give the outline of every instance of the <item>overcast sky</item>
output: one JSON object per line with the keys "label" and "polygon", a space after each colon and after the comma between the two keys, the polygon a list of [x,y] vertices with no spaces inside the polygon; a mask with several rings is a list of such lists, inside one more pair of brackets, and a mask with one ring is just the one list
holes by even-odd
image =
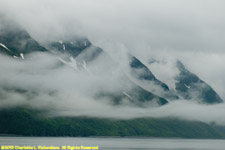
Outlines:
{"label": "overcast sky", "polygon": [[[225,34],[225,13],[224,8],[225,2],[222,0],[143,0],[94,0],[65,0],[22,0],[19,2],[15,2],[11,0],[1,0],[1,10],[12,17],[17,19],[21,24],[29,28],[30,32],[35,36],[41,36],[49,34],[45,32],[52,32],[60,29],[69,32],[77,33],[82,32],[93,40],[109,40],[117,42],[121,42],[128,45],[135,44],[148,43],[152,50],[161,50],[163,49],[181,51],[199,51],[203,52],[207,51],[224,53],[225,45],[223,41]],[[38,32],[41,30],[46,31],[44,32]]]}
{"label": "overcast sky", "polygon": [[[152,71],[159,79],[167,83],[170,79],[168,77],[173,77],[175,72],[173,64],[169,64],[171,60],[180,59],[190,71],[196,74],[203,80],[210,84],[220,95],[225,100],[225,66],[225,8],[225,1],[221,0],[94,0],[22,0],[18,1],[8,0],[0,0],[0,4],[1,8],[0,12],[15,20],[25,28],[36,39],[42,44],[47,40],[51,40],[63,38],[67,35],[86,36],[94,44],[101,47],[115,57],[123,51],[128,51],[142,60]],[[149,65],[148,61],[153,58],[169,62],[164,67],[160,66]],[[222,110],[225,106],[215,106],[213,108]],[[214,116],[220,115],[224,111],[219,111]],[[206,112],[210,110],[207,106]],[[191,103],[188,108],[192,107]]]}

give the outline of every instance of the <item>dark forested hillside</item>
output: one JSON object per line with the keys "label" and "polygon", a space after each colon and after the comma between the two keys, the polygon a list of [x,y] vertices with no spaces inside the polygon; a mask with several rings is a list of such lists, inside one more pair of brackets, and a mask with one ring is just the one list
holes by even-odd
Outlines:
{"label": "dark forested hillside", "polygon": [[225,138],[225,127],[221,127],[214,125],[209,125],[205,123],[201,122],[189,122],[172,118],[168,119],[163,119],[143,118],[127,120],[103,119],[96,118],[78,117],[54,117],[56,118],[48,117],[44,117],[44,115],[38,111],[31,110],[23,108],[16,108],[14,109],[5,109],[0,111],[0,134],[7,134],[27,136],[123,136],[135,136],[158,137],[169,137],[192,138]]}

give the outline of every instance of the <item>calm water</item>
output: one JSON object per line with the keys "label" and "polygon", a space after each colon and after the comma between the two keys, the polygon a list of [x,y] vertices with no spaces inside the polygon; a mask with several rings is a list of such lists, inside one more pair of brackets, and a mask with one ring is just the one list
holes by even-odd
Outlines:
{"label": "calm water", "polygon": [[99,146],[99,150],[225,150],[225,140],[206,140],[184,139],[161,139],[139,138],[68,138],[65,137],[61,138],[56,137],[56,138],[34,137],[0,137],[0,145],[34,146],[39,146],[37,145],[46,146],[82,146],[80,145],[87,146]]}

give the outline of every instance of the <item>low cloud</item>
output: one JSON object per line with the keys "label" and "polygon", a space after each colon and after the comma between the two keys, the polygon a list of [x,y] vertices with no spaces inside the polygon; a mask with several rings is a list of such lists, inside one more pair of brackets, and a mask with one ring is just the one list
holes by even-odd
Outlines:
{"label": "low cloud", "polygon": [[[20,24],[36,39],[43,44],[50,40],[60,40],[70,38],[74,36],[87,36],[92,43],[103,48],[123,70],[127,63],[125,56],[128,53],[133,54],[149,67],[156,77],[173,88],[175,83],[174,77],[179,73],[174,64],[177,59],[181,60],[187,68],[209,84],[216,90],[223,99],[225,99],[225,91],[224,66],[225,55],[224,51],[225,45],[223,40],[225,31],[224,10],[224,1],[220,0],[216,1],[202,0],[196,1],[192,0],[188,1],[174,0],[170,1],[162,0],[157,1],[147,0],[140,1],[120,0],[109,1],[101,0],[94,1],[52,0],[21,0],[18,4],[11,0],[0,0],[1,4],[1,13]],[[143,117],[166,117],[171,116],[208,122],[214,121],[224,125],[224,104],[210,105],[203,105],[197,104],[192,101],[174,101],[167,105],[157,108],[141,108],[130,105],[116,106],[111,105],[108,100],[94,100],[93,95],[101,89],[105,89],[114,92],[122,91],[122,86],[129,87],[121,78],[121,70],[117,68],[113,68],[115,77],[109,79],[109,72],[102,72],[103,68],[113,67],[110,62],[105,65],[103,64],[108,60],[103,57],[91,65],[89,69],[98,69],[97,65],[101,66],[97,75],[93,75],[84,70],[76,71],[70,67],[62,65],[56,57],[48,54],[37,54],[29,56],[24,61],[14,60],[6,57],[0,56],[0,63],[1,73],[0,78],[1,88],[0,97],[1,95],[0,108],[26,105],[34,108],[51,110],[52,114],[63,115],[103,117],[128,118]],[[149,64],[152,59],[159,60],[159,63]],[[121,83],[121,87],[120,85],[114,83]]]}
{"label": "low cloud", "polygon": [[215,122],[219,124],[225,124],[224,114],[225,104],[207,105],[199,104],[194,101],[186,101],[184,100],[172,101],[167,105],[159,107],[147,107],[143,108],[132,105],[129,101],[125,102],[121,105],[112,105],[109,99],[94,99],[94,93],[101,91],[104,87],[104,90],[110,90],[110,92],[122,92],[126,85],[120,78],[120,71],[116,73],[118,78],[114,77],[114,80],[109,80],[110,78],[109,74],[103,72],[96,74],[90,74],[84,70],[77,71],[70,67],[65,65],[61,65],[59,60],[56,57],[49,54],[35,53],[26,57],[24,61],[20,60],[16,60],[2,55],[0,61],[1,74],[0,78],[1,88],[1,93],[0,108],[23,106],[47,111],[50,116],[84,116],[119,119],[128,119],[142,117],[153,117],[157,118],[170,117],[176,117],[182,119],[203,121],[208,123]]}

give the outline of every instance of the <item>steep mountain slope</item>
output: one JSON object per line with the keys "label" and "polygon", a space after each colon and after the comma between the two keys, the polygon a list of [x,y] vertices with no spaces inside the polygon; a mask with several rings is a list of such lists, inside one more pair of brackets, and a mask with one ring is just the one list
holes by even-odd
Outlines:
{"label": "steep mountain slope", "polygon": [[163,97],[164,98],[172,100],[178,99],[178,95],[177,97],[172,91],[171,92],[168,86],[164,83],[157,79],[153,74],[148,68],[148,67],[144,65],[141,61],[136,58],[136,57],[129,55],[130,67],[130,73],[133,78],[136,82],[138,84],[145,89]]}
{"label": "steep mountain slope", "polygon": [[[167,85],[156,78],[150,70],[138,59],[134,56],[128,54],[129,68],[130,72],[124,72],[122,76],[118,78],[126,84],[123,89],[122,84],[121,86],[122,91],[113,92],[107,91],[107,87],[95,94],[96,99],[107,98],[114,102],[114,104],[121,104],[125,100],[133,103],[139,106],[146,106],[140,102],[148,102],[152,101],[152,105],[156,104],[161,105],[168,103],[167,99],[170,100],[176,100],[180,96],[185,99],[195,99],[200,102],[211,103],[219,103],[223,101],[216,92],[207,84],[192,73],[187,70],[179,60],[177,63],[177,67],[181,73],[176,78],[176,87],[175,89],[177,93],[171,91]],[[116,62],[102,49],[93,45],[88,39],[75,37],[69,40],[52,42],[47,45],[48,50],[31,37],[28,32],[13,22],[3,19],[1,20],[0,37],[0,51],[2,54],[18,58],[24,59],[24,55],[34,52],[49,52],[55,55],[59,59],[62,64],[72,67],[75,71],[81,71],[83,70],[90,74],[98,75],[102,72],[106,72],[109,79],[119,67],[118,62]],[[119,80],[117,81],[119,85]]]}
{"label": "steep mountain slope", "polygon": [[[34,52],[43,52],[53,56],[57,62],[48,66],[57,71],[50,74],[50,78],[62,67],[62,72],[66,70],[72,71],[71,77],[81,72],[88,79],[98,79],[100,86],[97,86],[90,90],[86,90],[84,94],[90,96],[92,101],[100,101],[107,105],[100,106],[113,106],[114,108],[122,106],[140,109],[162,106],[168,103],[172,100],[179,100],[178,96],[182,97],[187,100],[192,99],[211,104],[223,102],[216,92],[196,75],[187,70],[181,62],[177,62],[177,66],[179,73],[176,78],[176,84],[175,91],[170,90],[169,86],[157,79],[151,70],[135,56],[128,55],[128,64],[129,72],[124,71],[119,64],[121,62],[116,62],[102,49],[93,45],[87,38],[77,38],[49,43],[47,47],[42,46],[24,30],[13,23],[7,22],[0,26],[0,53],[11,57],[11,59],[25,59],[13,62],[22,62],[26,63],[26,54]],[[34,82],[35,88],[31,89],[29,84],[23,88],[20,84],[16,85],[12,82],[6,86],[1,83],[0,88],[0,101],[7,101],[11,99],[6,99],[4,94],[13,93],[10,98],[28,99],[28,104],[19,101],[19,106],[9,105],[11,109],[0,109],[0,116],[1,120],[0,127],[0,133],[7,134],[15,134],[31,136],[31,135],[38,136],[146,136],[169,137],[202,138],[225,138],[224,127],[220,127],[200,122],[193,122],[174,119],[161,119],[144,118],[128,120],[117,120],[93,118],[83,117],[81,113],[80,117],[65,117],[47,118],[43,116],[39,106],[34,109],[27,109],[27,107],[32,108],[30,104],[36,102],[33,106],[37,104],[41,99],[41,108],[45,106],[45,97],[52,99],[46,102],[53,111],[57,111],[54,104],[60,101],[60,110],[65,111],[61,107],[66,100],[67,96],[61,97],[57,92],[66,87],[51,89],[54,85],[61,86],[61,76],[55,80],[50,82],[51,85],[53,82],[59,83],[50,86],[50,90],[43,89],[40,94],[39,89],[45,87],[40,84],[48,79],[42,80],[46,72],[42,70],[41,76],[34,76],[39,78],[38,82]],[[36,74],[40,71],[33,69],[23,73],[24,69],[18,69],[22,76],[29,74]],[[80,87],[82,82],[75,82],[84,76],[79,76],[80,78],[67,81],[70,85]],[[82,103],[83,98],[78,96],[77,100],[73,104]],[[73,88],[70,94],[74,94],[76,92]],[[44,93],[40,100],[36,98]],[[18,74],[10,74],[13,77]],[[46,113],[48,110],[43,108]],[[49,68],[42,67],[45,70]],[[89,103],[84,104],[89,106]],[[65,105],[71,105],[70,103]]]}
{"label": "steep mountain slope", "polygon": [[19,57],[23,58],[24,57],[23,55],[36,51],[46,52],[47,50],[42,46],[28,34],[29,33],[14,22],[3,17],[1,17],[0,20],[0,52],[6,54],[10,56]]}
{"label": "steep mountain slope", "polygon": [[[119,67],[104,50],[91,44],[91,42],[85,38],[72,38],[71,40],[52,42],[48,45],[48,50],[31,37],[28,32],[13,22],[6,20],[2,20],[1,24],[0,37],[0,47],[1,53],[15,58],[19,58],[24,59],[27,54],[34,52],[49,52],[55,55],[59,60],[62,64],[70,67],[76,71],[85,71],[89,74],[97,76],[102,76],[102,72],[110,80],[106,83],[103,89],[98,89],[93,98],[94,99],[108,99],[114,104],[123,104],[127,102],[134,104],[134,105],[143,107],[146,106],[154,106],[163,105],[169,102],[166,99],[159,96],[144,89],[133,82],[124,74],[126,73],[120,73],[120,76],[116,77],[112,80],[113,73],[117,72]],[[120,86],[121,90],[111,92],[110,81],[113,85],[116,81]],[[14,87],[7,87],[8,90],[15,90]],[[121,84],[120,80],[123,80],[123,84]],[[23,89],[19,89],[19,91],[23,91]],[[148,103],[148,105],[145,104]]]}
{"label": "steep mountain slope", "polygon": [[54,42],[50,43],[49,48],[51,51],[52,49],[55,51],[52,51],[53,53],[57,51],[61,53],[67,53],[74,57],[76,57],[85,49],[91,46],[92,46],[92,45],[89,40],[81,38],[77,38],[73,37],[75,38],[69,41],[62,41]]}
{"label": "steep mountain slope", "polygon": [[165,57],[163,60],[159,60],[153,59],[149,62],[149,66],[157,76],[158,77],[169,85],[169,87],[174,94],[180,97],[179,98],[179,99],[190,100],[200,103],[211,104],[220,103],[224,101],[221,98],[212,87],[202,80],[195,74],[186,69],[182,62],[175,59],[168,59],[168,61]]}
{"label": "steep mountain slope", "polygon": [[[77,40],[64,41],[54,42],[49,44],[49,49],[52,49],[55,54],[57,55],[56,51],[62,53],[66,54],[66,56],[61,56],[60,60],[65,64],[72,64],[72,68],[79,71],[84,70],[88,73],[97,75],[101,75],[101,72],[108,73],[109,80],[119,67],[117,63],[102,49],[91,44],[91,42],[86,39],[76,39]],[[96,99],[101,99],[106,98],[111,100],[115,104],[121,104],[125,102],[123,101],[128,101],[136,105],[141,107],[146,106],[146,102],[150,106],[164,105],[169,102],[166,99],[144,89],[132,81],[127,77],[125,73],[123,73],[122,77],[119,77],[118,81],[115,81],[120,85],[119,80],[123,80],[123,85],[121,85],[120,89],[124,89],[122,91],[112,92],[105,86],[105,88],[95,95]]]}
{"label": "steep mountain slope", "polygon": [[192,73],[184,67],[184,65],[180,62],[182,61],[177,61],[177,68],[178,68],[180,72],[178,76],[176,78],[177,82],[176,83],[176,90],[180,96],[181,95],[183,98],[188,99],[194,99],[199,101],[200,102],[208,103],[211,104],[215,103],[219,103],[224,102],[211,86],[206,83],[200,79],[199,78],[198,76]]}

